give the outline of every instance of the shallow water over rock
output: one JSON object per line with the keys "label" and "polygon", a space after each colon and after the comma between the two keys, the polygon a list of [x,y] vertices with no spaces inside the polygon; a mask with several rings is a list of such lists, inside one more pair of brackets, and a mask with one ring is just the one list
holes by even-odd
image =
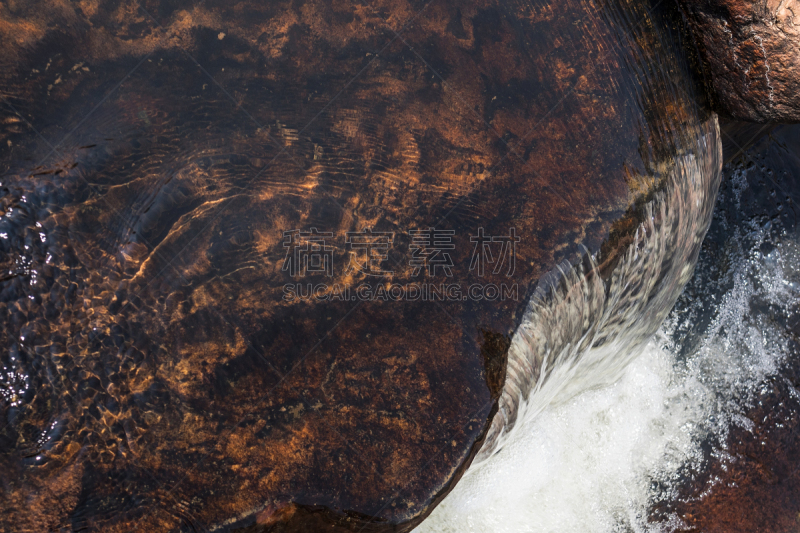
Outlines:
{"label": "shallow water over rock", "polygon": [[[9,51],[2,59],[3,108],[0,242],[3,391],[2,467],[6,475],[1,520],[29,528],[110,531],[261,527],[409,530],[446,494],[484,443],[503,391],[507,350],[542,276],[587,251],[597,259],[597,280],[610,281],[642,234],[667,220],[646,208],[692,173],[678,171],[690,160],[703,169],[717,154],[716,117],[704,111],[682,42],[683,31],[675,11],[657,2],[453,2],[443,1],[382,4],[274,3],[107,3],[10,5],[0,12],[0,31]],[[712,173],[700,172],[698,185],[705,203],[716,187]],[[670,299],[683,276],[644,280],[670,285]],[[645,322],[645,331],[670,302],[667,297]]]}

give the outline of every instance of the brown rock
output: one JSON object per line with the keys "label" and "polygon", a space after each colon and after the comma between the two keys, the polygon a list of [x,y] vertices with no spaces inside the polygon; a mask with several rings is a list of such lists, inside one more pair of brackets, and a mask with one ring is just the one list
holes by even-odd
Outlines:
{"label": "brown rock", "polygon": [[[696,91],[676,44],[660,31],[676,14],[642,1],[518,3],[503,1],[268,2],[88,1],[76,2],[9,2],[0,7],[2,110],[0,213],[0,337],[5,395],[0,400],[0,530],[167,531],[246,527],[274,531],[406,531],[423,519],[459,478],[483,443],[503,382],[505,349],[539,277],[583,249],[599,252],[615,229],[614,243],[626,243],[637,228],[637,207],[658,189],[676,154],[688,149],[708,115],[696,106]],[[443,270],[415,272],[412,229],[452,230],[451,277]],[[371,260],[389,275],[375,277],[347,267],[355,257],[346,234],[366,229],[393,234],[392,247]],[[508,236],[516,230],[515,268],[471,270],[475,235]],[[292,230],[331,232],[320,252],[333,262],[331,272],[290,269]],[[389,298],[393,285],[458,285],[461,296],[438,301]],[[474,283],[510,288],[506,299],[462,298]],[[365,302],[351,299],[362,282],[385,295]],[[333,286],[352,287],[344,298]]]}
{"label": "brown rock", "polygon": [[800,122],[800,2],[793,0],[678,0],[687,15],[702,57],[710,90],[720,113],[736,119],[755,122]]}

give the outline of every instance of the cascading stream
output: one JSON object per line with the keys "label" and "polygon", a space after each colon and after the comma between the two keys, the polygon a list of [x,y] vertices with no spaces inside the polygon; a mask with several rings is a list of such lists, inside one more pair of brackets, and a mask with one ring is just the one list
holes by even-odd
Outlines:
{"label": "cascading stream", "polygon": [[[481,487],[501,487],[492,481],[498,471],[515,467],[506,448],[516,448],[528,437],[544,411],[555,409],[580,393],[617,382],[664,321],[693,272],[712,215],[722,175],[722,148],[717,117],[701,118],[699,110],[677,121],[669,109],[659,109],[654,116],[651,106],[650,121],[640,126],[652,136],[648,152],[642,152],[648,174],[633,179],[656,184],[656,192],[628,210],[637,225],[616,246],[594,255],[587,251],[573,263],[563,263],[542,278],[512,339],[509,351],[506,379],[498,409],[481,450],[466,475],[420,529],[424,531],[464,531],[464,516],[482,516],[477,503],[493,501],[491,491]],[[627,66],[637,83],[629,87],[642,109],[654,104],[647,99],[663,90],[691,109],[692,89],[676,81],[651,48],[673,49],[682,46],[666,31],[658,42],[645,45],[636,38],[636,27],[623,10],[608,7],[606,15],[612,26],[620,29],[619,40],[629,45]],[[548,473],[522,468],[526,460],[518,457],[519,475],[548,479]],[[497,531],[520,531],[498,521]],[[485,517],[475,522],[486,524]],[[514,499],[503,489],[506,498]]]}
{"label": "cascading stream", "polygon": [[[651,295],[660,294],[670,306],[649,314],[628,289],[636,284],[637,249],[647,248],[647,237],[631,249],[605,288],[599,308],[583,334],[562,342],[561,357],[541,357],[552,363],[527,382],[514,375],[518,400],[495,425],[501,429],[491,449],[417,531],[432,532],[587,532],[636,531],[669,532],[709,526],[707,522],[695,522],[698,511],[715,524],[728,524],[741,484],[749,483],[747,462],[757,465],[756,482],[771,474],[763,483],[779,495],[791,489],[793,474],[776,468],[795,453],[780,440],[789,439],[799,405],[792,354],[796,347],[799,246],[792,192],[800,176],[794,151],[798,137],[788,131],[783,138],[765,140],[763,151],[774,158],[774,174],[767,159],[755,165],[746,158],[725,168],[727,180],[717,201],[710,232],[700,254],[694,244],[682,252],[697,260],[696,272],[672,309],[676,294],[646,283]],[[592,278],[576,268],[542,299],[532,301],[526,318],[516,335],[513,356],[531,369],[530,339],[550,347],[569,321],[581,312],[586,299],[570,298],[570,289],[586,294]],[[794,521],[792,510],[778,500],[765,503],[768,517],[755,517],[736,531],[751,531],[765,522],[777,532]],[[750,436],[775,462],[751,453],[741,435]],[[710,221],[684,203],[686,220]],[[623,318],[638,305],[640,317],[652,317],[653,323]],[[766,489],[747,485],[740,489],[758,500]],[[679,272],[674,289],[682,288],[691,268]],[[777,418],[768,422],[756,414],[762,405]],[[716,194],[719,172],[704,176]],[[675,242],[693,243],[685,231],[673,234]],[[670,236],[656,226],[647,236]],[[785,390],[785,396],[774,398],[775,390]],[[620,328],[605,330],[606,324],[620,324]],[[605,340],[596,348],[591,339]],[[736,478],[725,479],[736,468]],[[543,322],[527,322],[533,316]]]}
{"label": "cascading stream", "polygon": [[597,265],[597,258],[588,255],[574,268],[560,268],[545,278],[531,301],[511,344],[506,382],[499,409],[477,463],[488,458],[502,446],[503,438],[521,418],[534,416],[546,406],[592,387],[611,383],[619,378],[622,371],[638,353],[663,321],[691,275],[710,221],[721,175],[722,154],[718,124],[715,118],[703,125],[693,149],[677,157],[673,168],[668,172],[663,189],[643,210],[644,216],[627,251],[607,282],[603,280]]}
{"label": "cascading stream", "polygon": [[[674,442],[669,435],[707,412],[679,402],[690,415],[664,418],[661,399],[692,394],[669,383],[682,378],[668,343],[648,344],[693,273],[720,183],[720,133],[717,118],[707,110],[678,4],[656,0],[496,0],[387,3],[381,10],[313,0],[183,6],[172,2],[155,27],[101,2],[89,19],[81,6],[36,4],[0,13],[0,33],[13,41],[2,75],[9,97],[0,143],[7,157],[0,162],[0,368],[0,470],[11,480],[0,508],[0,529],[121,531],[226,530],[255,526],[301,531],[408,531],[434,512],[423,529],[437,531],[606,531],[618,524],[639,527],[648,499],[646,471],[670,445],[689,451],[693,437]],[[402,289],[424,282],[438,288],[447,298],[414,298]],[[375,288],[372,298],[350,295],[361,285]],[[649,432],[641,428],[660,424],[671,431]],[[624,462],[641,450],[643,463]],[[569,515],[558,501],[584,513]]]}
{"label": "cascading stream", "polygon": [[[692,274],[705,235],[710,223],[721,178],[722,152],[718,122],[715,117],[699,129],[695,146],[679,155],[667,175],[662,189],[643,209],[644,216],[632,242],[607,281],[602,280],[597,258],[586,254],[579,264],[571,268],[560,268],[542,281],[512,339],[506,381],[500,405],[483,448],[463,480],[422,527],[421,531],[465,531],[453,525],[463,521],[462,514],[482,516],[478,502],[484,503],[499,495],[491,491],[502,488],[491,479],[501,477],[514,462],[522,466],[531,461],[515,453],[524,441],[537,438],[530,431],[542,422],[536,418],[581,393],[619,380],[665,319]],[[528,478],[551,478],[554,474],[520,467],[519,475]],[[500,520],[492,531],[518,531]]]}

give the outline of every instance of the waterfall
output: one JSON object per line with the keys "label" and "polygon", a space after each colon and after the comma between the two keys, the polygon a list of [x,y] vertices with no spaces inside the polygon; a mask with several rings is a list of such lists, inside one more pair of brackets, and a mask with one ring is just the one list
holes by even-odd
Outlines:
{"label": "waterfall", "polygon": [[722,155],[718,122],[715,117],[702,125],[694,147],[675,158],[674,165],[667,173],[663,187],[643,209],[644,215],[627,250],[608,281],[604,281],[598,267],[599,259],[587,253],[575,267],[560,267],[543,279],[512,339],[509,351],[507,376],[498,411],[476,463],[486,460],[501,447],[504,438],[521,417],[533,417],[546,406],[566,399],[583,390],[616,381],[623,370],[661,324],[693,272],[702,241],[710,223],[721,175]]}

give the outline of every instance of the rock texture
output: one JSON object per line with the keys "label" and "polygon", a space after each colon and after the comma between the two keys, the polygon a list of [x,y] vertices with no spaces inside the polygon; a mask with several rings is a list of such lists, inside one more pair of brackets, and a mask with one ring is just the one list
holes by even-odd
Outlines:
{"label": "rock texture", "polygon": [[[0,529],[10,531],[72,530],[114,532],[257,528],[278,531],[406,531],[421,520],[458,479],[482,444],[502,386],[507,344],[538,278],[586,246],[592,253],[608,248],[608,265],[639,226],[635,207],[652,194],[702,117],[680,48],[658,29],[673,22],[668,3],[620,0],[612,2],[372,1],[84,1],[5,2],[0,7],[0,135],[0,323],[2,382],[0,442]],[[413,283],[518,286],[508,298],[391,299],[352,300],[332,288],[363,284],[384,288]],[[411,231],[429,228],[451,232],[446,269],[416,272]],[[470,270],[477,235],[507,236],[513,227],[518,238],[514,266]],[[331,271],[287,265],[293,230],[330,232],[317,250],[331,262]],[[367,229],[394,235],[393,244],[369,259],[385,275],[370,275],[348,264],[367,260],[347,244],[347,233]],[[298,284],[310,298],[287,297],[286,286]]]}
{"label": "rock texture", "polygon": [[688,17],[703,60],[709,86],[721,114],[740,120],[758,122],[800,122],[800,2],[793,0],[678,0]]}

